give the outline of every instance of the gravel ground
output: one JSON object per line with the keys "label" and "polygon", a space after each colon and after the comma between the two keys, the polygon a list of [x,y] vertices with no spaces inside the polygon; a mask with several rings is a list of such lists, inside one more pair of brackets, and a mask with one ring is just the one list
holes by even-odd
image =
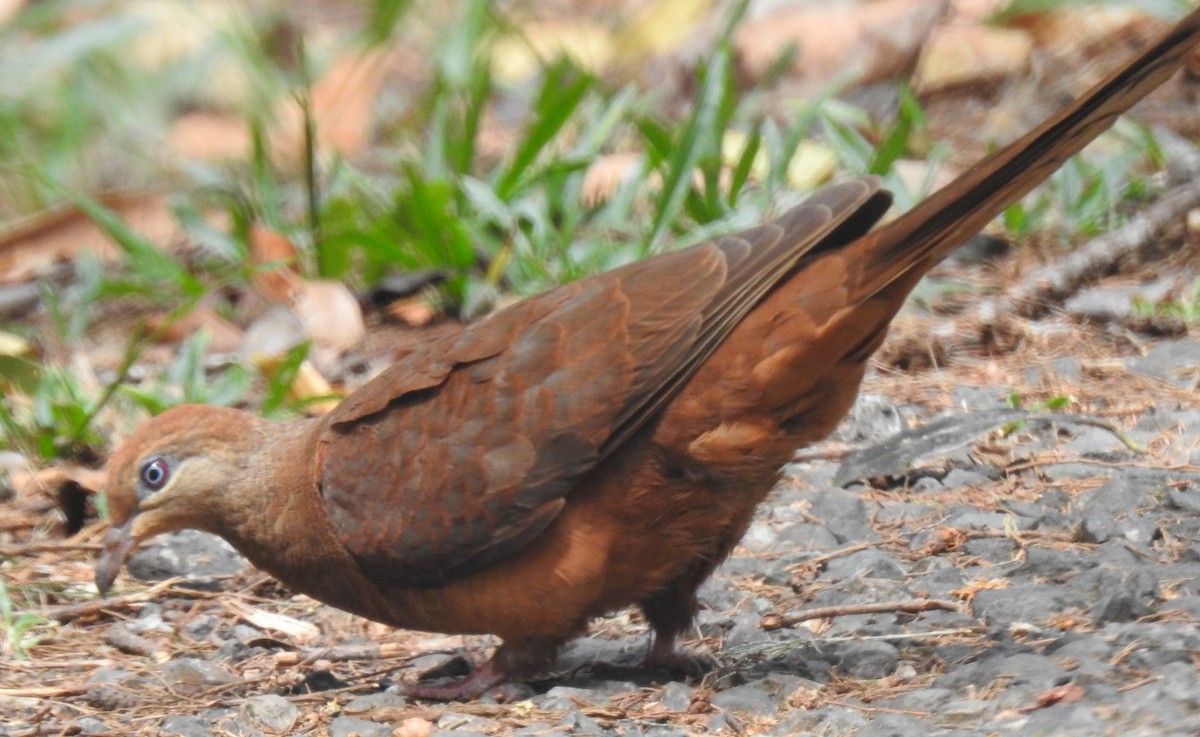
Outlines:
{"label": "gravel ground", "polygon": [[[524,702],[432,705],[409,702],[385,690],[388,684],[434,667],[451,674],[485,653],[491,640],[394,632],[290,595],[244,565],[221,541],[198,533],[180,533],[140,552],[131,569],[146,580],[182,575],[199,578],[187,589],[175,580],[147,593],[127,576],[125,604],[75,618],[0,676],[0,734],[334,735],[633,735],[734,734],[919,737],[1200,735],[1200,486],[1200,341],[1178,338],[1129,358],[976,361],[947,371],[869,381],[868,394],[834,439],[794,463],[735,554],[705,586],[692,647],[715,658],[718,666],[703,683],[686,683],[627,667],[644,653],[646,628],[632,611],[609,616],[564,651],[554,677],[531,685]],[[1109,417],[1147,450],[1136,454],[1108,430],[1069,423],[1028,423],[925,458],[913,473],[840,488],[832,483],[843,447],[859,446],[936,416],[1004,406],[1015,388],[1031,400],[1070,392],[1087,397],[1085,411]],[[56,575],[86,577],[91,554],[81,554],[57,568]],[[802,613],[828,606],[839,615],[807,618]]]}

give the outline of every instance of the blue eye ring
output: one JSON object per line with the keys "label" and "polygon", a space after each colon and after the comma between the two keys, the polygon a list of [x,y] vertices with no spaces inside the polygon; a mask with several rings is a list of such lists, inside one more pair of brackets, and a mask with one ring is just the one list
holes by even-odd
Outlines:
{"label": "blue eye ring", "polygon": [[155,456],[149,459],[143,463],[139,471],[139,480],[144,487],[153,491],[157,491],[163,488],[169,480],[171,471],[169,463],[164,458]]}

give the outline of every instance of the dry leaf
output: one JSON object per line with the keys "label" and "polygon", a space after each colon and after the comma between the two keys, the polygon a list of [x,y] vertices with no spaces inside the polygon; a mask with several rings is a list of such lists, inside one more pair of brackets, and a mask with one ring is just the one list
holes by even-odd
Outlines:
{"label": "dry leaf", "polygon": [[277,360],[305,341],[308,337],[303,324],[288,305],[275,305],[253,320],[245,330],[240,350],[243,359],[259,365],[264,361]]}
{"label": "dry leaf", "polygon": [[[370,141],[372,128],[372,113],[388,68],[389,53],[386,48],[366,53],[352,52],[335,61],[312,88],[310,105],[315,127],[316,144],[319,151],[333,151],[349,156],[361,153]],[[296,100],[289,98],[280,103],[271,139],[272,150],[277,163],[294,162],[303,161],[304,129],[303,113]]]}
{"label": "dry leaf", "polygon": [[[310,414],[326,414],[341,403],[334,390],[326,378],[309,360],[305,360],[298,366],[296,374],[288,388],[287,395],[288,399],[299,402],[318,397],[329,397],[319,401],[307,402],[304,407]],[[254,352],[246,357],[260,372],[269,373],[277,369],[287,352],[272,351],[266,352]]]}
{"label": "dry leaf", "polygon": [[1074,703],[1083,699],[1086,694],[1084,687],[1076,683],[1068,683],[1048,690],[1040,694],[1037,698],[1035,708],[1042,708],[1053,705]]}
{"label": "dry leaf", "polygon": [[29,356],[33,354],[33,348],[31,343],[21,336],[5,331],[0,331],[0,356],[7,356],[14,357]]}
{"label": "dry leaf", "polygon": [[[791,186],[802,191],[814,189],[831,178],[836,171],[838,163],[837,155],[830,148],[811,139],[805,139],[800,142],[788,164],[787,179]],[[725,133],[722,142],[722,161],[730,171],[739,163],[745,149],[747,137],[739,131],[730,130]],[[760,148],[756,153],[751,166],[750,179],[762,181],[768,173],[769,164],[766,152]]]}
{"label": "dry leaf", "polygon": [[[171,342],[181,342],[198,330],[204,329],[208,331],[210,338],[208,350],[217,353],[229,353],[237,351],[243,339],[243,333],[241,329],[215,312],[211,307],[200,305],[178,320],[163,329],[161,336],[163,340]],[[157,327],[161,320],[153,320],[150,325]]]}
{"label": "dry leaf", "polygon": [[0,0],[0,25],[5,24],[19,13],[26,3],[25,0]]}
{"label": "dry leaf", "polygon": [[836,171],[839,163],[836,154],[828,147],[810,139],[804,139],[799,144],[788,166],[788,181],[794,187],[801,190],[814,189],[830,180]]}
{"label": "dry leaf", "polygon": [[989,360],[977,368],[976,375],[980,378],[982,385],[1001,386],[1019,386],[1021,379],[1015,372],[995,360]]}
{"label": "dry leaf", "polygon": [[1095,631],[1094,623],[1088,617],[1073,613],[1060,613],[1050,617],[1045,623],[1045,626],[1064,631]]}
{"label": "dry leaf", "polygon": [[1010,5],[1011,0],[951,0],[947,15],[955,20],[964,20],[979,23],[987,22]]}
{"label": "dry leaf", "polygon": [[187,58],[205,57],[205,70],[200,88],[194,91],[197,104],[226,110],[242,109],[253,100],[255,86],[251,76],[252,72],[229,46],[229,37],[251,37],[252,30],[244,14],[245,4],[213,0],[196,0],[192,2],[178,2],[174,0],[135,0],[127,4],[125,11],[142,25],[143,31],[130,41],[125,51],[129,58],[147,70],[157,71],[172,66]]}
{"label": "dry leaf", "polygon": [[224,606],[233,613],[258,628],[287,635],[298,643],[304,643],[316,639],[320,634],[320,630],[316,625],[282,614],[257,609],[237,599],[225,599]]}
{"label": "dry leaf", "polygon": [[704,22],[713,17],[713,0],[658,0],[645,4],[641,12],[623,28],[619,36],[619,51],[624,58],[632,60],[675,51],[696,35],[696,31]]}
{"label": "dry leaf", "polygon": [[523,26],[518,34],[499,39],[492,47],[492,72],[498,80],[512,84],[522,83],[537,72],[543,62],[550,61],[561,55],[569,58],[580,67],[594,74],[599,74],[607,68],[616,53],[616,43],[611,32],[600,24],[580,19],[568,22],[558,21],[535,22]]}
{"label": "dry leaf", "polygon": [[106,477],[104,470],[91,469],[74,465],[49,467],[35,471],[27,467],[10,470],[10,485],[18,497],[33,494],[48,494],[53,495],[58,488],[69,482],[73,482],[86,491],[91,492],[104,488]]}
{"label": "dry leaf", "polygon": [[834,79],[842,78],[862,84],[897,77],[910,68],[934,25],[944,15],[945,0],[878,0],[858,5],[831,7],[826,3],[786,5],[742,25],[735,38],[736,47],[748,71],[756,76],[762,74],[791,46],[797,50],[792,70],[812,88],[824,86]]}
{"label": "dry leaf", "polygon": [[[721,145],[721,158],[724,166],[730,168],[737,166],[744,154],[748,137],[741,131],[730,129],[723,134]],[[768,174],[769,163],[766,153],[760,146],[751,165],[750,178],[758,180],[762,179]]]}
{"label": "dry leaf", "polygon": [[212,161],[247,158],[251,150],[251,138],[247,123],[242,117],[229,114],[198,111],[182,115],[173,122],[168,137],[170,149],[177,156],[188,159]]}
{"label": "dry leaf", "polygon": [[360,305],[355,297],[345,285],[339,282],[326,280],[301,281],[292,304],[293,310],[304,326],[307,333],[317,347],[340,353],[351,348],[365,336],[365,325]]}
{"label": "dry leaf", "polygon": [[441,312],[419,297],[413,297],[394,301],[387,305],[386,311],[390,316],[410,326],[417,327],[426,325],[441,316]]}
{"label": "dry leaf", "polygon": [[613,195],[622,184],[641,170],[643,158],[641,153],[617,153],[603,155],[595,160],[586,171],[581,189],[581,200],[585,206],[592,207],[599,205]]}
{"label": "dry leaf", "polygon": [[307,360],[302,362],[289,389],[289,397],[294,401],[302,401],[319,397],[328,397],[319,401],[307,403],[307,407],[317,414],[323,414],[333,410],[341,401],[333,396],[335,392],[327,379]]}
{"label": "dry leaf", "polygon": [[819,619],[811,619],[799,624],[807,629],[815,636],[823,636],[832,628],[833,620],[829,618],[823,618]]}
{"label": "dry leaf", "polygon": [[913,82],[914,89],[920,94],[929,94],[970,84],[993,83],[1023,74],[1029,66],[1033,48],[1032,38],[1021,30],[955,24],[940,27],[931,35],[919,59]]}
{"label": "dry leaf", "polygon": [[1025,31],[1039,47],[1054,49],[1055,53],[1064,55],[1082,52],[1096,44],[1104,44],[1107,48],[1119,45],[1123,39],[1140,38],[1156,34],[1163,29],[1164,24],[1132,5],[1114,5],[1094,4],[1084,7],[1064,7],[1058,10],[1021,15],[1012,20],[1011,25]]}
{"label": "dry leaf", "polygon": [[391,737],[428,737],[433,734],[435,725],[427,720],[415,717],[406,719],[399,724],[391,733]]}
{"label": "dry leaf", "polygon": [[[0,283],[17,283],[30,280],[58,263],[72,260],[82,253],[90,253],[107,260],[115,258],[119,252],[106,233],[74,206],[62,206],[26,217],[0,230]],[[163,197],[148,195],[120,195],[100,198],[103,204],[112,210],[135,231],[151,242],[165,246],[179,239],[181,232]]]}
{"label": "dry leaf", "polygon": [[297,250],[292,242],[285,236],[258,223],[252,226],[249,240],[252,262],[257,267],[252,277],[252,283],[259,292],[270,301],[279,304],[292,304],[300,288],[301,279],[294,267],[299,258]]}
{"label": "dry leaf", "polygon": [[953,597],[967,602],[971,601],[978,591],[1003,589],[1009,587],[1009,580],[997,578],[995,579],[977,579],[968,583],[966,586],[951,592]]}
{"label": "dry leaf", "polygon": [[919,552],[921,556],[934,555],[956,550],[966,542],[967,536],[965,532],[956,528],[942,528],[937,530]]}

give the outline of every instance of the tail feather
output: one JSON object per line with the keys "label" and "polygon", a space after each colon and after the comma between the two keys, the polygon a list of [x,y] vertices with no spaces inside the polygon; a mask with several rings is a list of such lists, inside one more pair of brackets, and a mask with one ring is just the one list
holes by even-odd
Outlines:
{"label": "tail feather", "polygon": [[852,287],[853,296],[864,300],[912,269],[927,270],[1041,182],[1115,122],[1116,118],[1167,80],[1181,65],[1186,55],[1200,43],[1200,10],[1194,11],[1177,23],[1175,27],[1065,109],[979,163],[896,220],[849,247],[872,256],[864,260],[859,283]]}

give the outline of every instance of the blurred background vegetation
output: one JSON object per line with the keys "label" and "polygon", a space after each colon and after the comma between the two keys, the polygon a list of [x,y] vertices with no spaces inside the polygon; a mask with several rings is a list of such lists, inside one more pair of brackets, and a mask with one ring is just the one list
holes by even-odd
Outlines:
{"label": "blurred background vegetation", "polygon": [[[882,175],[904,210],[959,167],[1052,111],[1033,106],[998,126],[967,114],[930,120],[929,101],[995,100],[1003,84],[1028,72],[1033,47],[1064,42],[1040,37],[1019,19],[1061,12],[1107,17],[1077,3],[996,3],[976,20],[981,49],[999,49],[995,60],[938,57],[931,30],[942,16],[940,4],[877,0],[840,16],[812,16],[812,5],[692,0],[550,3],[378,0],[353,3],[202,0],[5,0],[0,3],[0,286],[0,446],[38,463],[60,458],[95,464],[114,431],[181,401],[251,405],[272,416],[314,411],[356,385],[406,344],[386,327],[418,331],[452,318],[475,318],[512,300],[670,248],[682,247],[760,222],[831,179],[868,172]],[[1124,122],[1108,140],[1006,215],[1001,224],[1009,236],[1067,243],[1103,229],[1152,190],[1158,148],[1144,128]],[[1061,25],[1082,55],[1117,32],[1139,34],[1178,12],[1170,1],[1125,7],[1090,37],[1069,20]],[[814,57],[817,39],[834,50]]]}

